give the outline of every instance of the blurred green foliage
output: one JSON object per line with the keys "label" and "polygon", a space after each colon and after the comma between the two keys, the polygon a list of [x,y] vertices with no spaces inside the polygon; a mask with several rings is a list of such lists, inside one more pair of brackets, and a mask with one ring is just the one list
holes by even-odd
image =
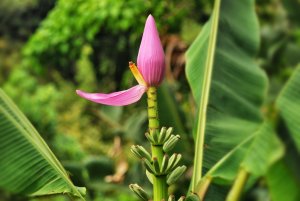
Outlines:
{"label": "blurred green foliage", "polygon": [[[122,52],[127,52],[128,57],[131,53],[136,54],[136,46],[139,40],[147,14],[151,13],[160,19],[158,26],[162,29],[162,25],[167,25],[163,27],[167,31],[178,31],[183,15],[188,10],[176,7],[179,1],[160,1],[126,0],[110,1],[88,0],[84,1],[74,0],[61,0],[56,2],[55,8],[51,10],[36,32],[30,39],[24,48],[23,53],[26,58],[25,66],[35,67],[35,71],[40,72],[51,67],[64,71],[66,76],[73,73],[69,71],[73,63],[80,56],[81,50],[84,45],[91,45],[98,51],[94,52],[94,58],[100,62],[101,54],[110,54],[115,51]],[[111,50],[102,52],[103,48]]]}
{"label": "blurred green foliage", "polygon": [[[173,45],[168,38],[173,33],[187,46],[192,42],[211,13],[213,0],[167,0],[163,1],[157,0],[31,0],[22,1],[2,0],[0,4],[0,85],[14,100],[43,136],[54,152],[70,172],[76,182],[88,185],[90,200],[133,200],[126,185],[132,181],[147,185],[146,179],[136,173],[142,168],[129,153],[129,145],[136,143],[144,143],[143,133],[146,129],[146,115],[144,110],[145,100],[125,108],[114,108],[98,105],[79,98],[75,93],[76,88],[92,92],[108,92],[132,86],[135,82],[127,67],[128,61],[135,61],[146,16],[151,13],[155,17],[165,48]],[[259,65],[266,69],[271,79],[270,104],[295,67],[300,60],[300,48],[299,3],[292,0],[258,0],[256,8],[261,26],[261,48],[258,58]],[[176,125],[175,129],[182,134],[184,139],[176,149],[184,150],[186,163],[191,164],[193,152],[191,130],[195,110],[184,74],[182,72],[176,81],[167,79],[165,85],[161,88],[162,122],[167,122],[169,127]],[[105,174],[97,175],[103,166],[108,168],[107,174],[114,174],[125,160],[129,167],[122,179],[114,183],[124,183],[123,185],[105,182]],[[7,193],[0,193],[0,200],[23,200]],[[173,185],[170,190],[178,190],[179,195],[187,190]],[[188,185],[189,173],[178,186]],[[174,50],[172,56],[176,57],[179,53]],[[89,169],[91,163],[98,167]],[[119,136],[121,143],[116,142]]]}
{"label": "blurred green foliage", "polygon": [[[119,185],[104,182],[105,175],[115,173],[124,159],[131,166],[128,173],[129,177],[125,177],[125,183],[136,181],[146,182],[143,177],[139,178],[133,173],[140,167],[128,152],[128,146],[133,143],[144,142],[143,133],[146,128],[146,111],[141,112],[142,103],[122,109],[102,106],[91,103],[81,99],[74,93],[77,88],[89,91],[109,91],[133,85],[135,81],[128,70],[128,61],[135,60],[145,20],[148,14],[152,13],[158,20],[158,26],[162,34],[173,33],[179,33],[184,16],[188,15],[188,9],[194,2],[167,1],[121,0],[117,1],[103,0],[68,0],[48,1],[48,6],[42,7],[43,0],[21,2],[10,8],[7,2],[0,4],[3,16],[12,16],[12,20],[22,21],[20,13],[26,13],[30,11],[48,8],[46,17],[43,13],[29,13],[27,19],[33,24],[18,24],[17,30],[24,29],[23,33],[31,32],[31,35],[21,34],[10,34],[14,31],[0,31],[4,34],[0,39],[6,51],[1,52],[0,57],[5,59],[0,62],[0,83],[6,92],[10,95],[38,129],[60,160],[64,161],[65,166],[70,172],[75,183],[83,184],[89,187],[89,193],[92,200],[115,200],[119,197],[123,200],[133,200],[128,195],[129,190],[125,184],[124,194],[119,192]],[[103,170],[105,163],[100,162],[95,168],[89,169],[85,164],[90,156],[104,156],[104,161],[113,158],[115,162],[108,166],[109,171],[99,175],[99,169]],[[121,136],[121,147],[115,145],[114,140],[117,136]],[[16,23],[5,18],[2,22],[14,27]],[[35,21],[43,17],[45,18],[38,23],[37,29],[33,31]],[[122,182],[126,169],[120,179],[114,182]],[[10,46],[15,43],[19,46]],[[122,153],[124,149],[127,153]]]}

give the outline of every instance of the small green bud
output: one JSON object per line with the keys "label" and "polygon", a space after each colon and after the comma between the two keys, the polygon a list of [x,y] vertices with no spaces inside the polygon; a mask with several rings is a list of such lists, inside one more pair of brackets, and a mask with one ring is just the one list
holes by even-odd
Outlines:
{"label": "small green bud", "polygon": [[154,141],[153,145],[154,144],[158,144],[159,133],[157,129],[154,129],[151,135],[152,135],[152,137]]}
{"label": "small green bud", "polygon": [[149,197],[147,193],[137,184],[130,184],[129,187],[140,199],[141,197],[141,200],[146,201],[150,200],[149,199]]}
{"label": "small green bud", "polygon": [[167,169],[169,160],[169,157],[166,153],[163,158],[160,171],[161,173],[165,173]]}
{"label": "small green bud", "polygon": [[186,166],[183,165],[183,166],[178,167],[170,173],[167,177],[167,183],[170,185],[176,182],[179,178],[184,172],[186,170]]}
{"label": "small green bud", "polygon": [[182,157],[182,155],[181,154],[177,154],[176,153],[175,158],[172,162],[172,163],[167,169],[167,171],[172,171],[176,168]]}
{"label": "small green bud", "polygon": [[146,131],[145,135],[147,139],[151,144],[155,144],[155,142],[152,136],[147,132]]}
{"label": "small green bud", "polygon": [[155,172],[157,175],[160,174],[160,169],[158,160],[155,156],[153,159],[153,164]]}
{"label": "small green bud", "polygon": [[146,171],[146,175],[151,184],[153,184],[153,174],[151,174],[147,169]]}
{"label": "small green bud", "polygon": [[164,143],[163,148],[164,152],[168,152],[172,150],[175,146],[177,142],[180,138],[180,137],[179,135],[173,136],[175,135],[171,135],[169,139]]}
{"label": "small green bud", "polygon": [[166,133],[166,129],[167,131],[166,127],[162,127],[160,132],[158,141],[161,145],[162,144],[165,142]]}
{"label": "small green bud", "polygon": [[155,174],[155,171],[153,167],[149,161],[146,159],[144,158],[142,159],[145,167],[150,173]]}
{"label": "small green bud", "polygon": [[134,145],[132,145],[130,151],[131,149],[131,151],[135,157],[139,159],[143,158],[136,149],[136,146]]}
{"label": "small green bud", "polygon": [[142,157],[142,158],[146,158],[147,160],[151,161],[151,155],[144,149],[145,148],[139,145],[137,145],[135,146],[137,151]]}
{"label": "small green bud", "polygon": [[173,166],[176,160],[178,154],[176,153],[172,154],[172,155],[169,159],[167,168],[166,172],[169,172]]}
{"label": "small green bud", "polygon": [[167,140],[168,140],[171,135],[173,131],[173,128],[171,127],[169,127],[166,132],[165,142]]}

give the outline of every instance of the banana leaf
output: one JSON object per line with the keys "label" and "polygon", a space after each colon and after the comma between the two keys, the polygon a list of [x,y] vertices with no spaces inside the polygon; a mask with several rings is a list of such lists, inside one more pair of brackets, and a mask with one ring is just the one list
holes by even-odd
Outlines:
{"label": "banana leaf", "polygon": [[63,167],[33,126],[6,94],[0,88],[0,171],[0,188],[13,193],[31,196],[41,196],[59,194],[67,194],[81,200],[84,200],[83,196],[85,189],[74,186]]}
{"label": "banana leaf", "polygon": [[296,147],[298,151],[299,154],[300,152],[300,66],[298,66],[295,70],[295,71],[282,90],[277,99],[276,104],[277,108],[279,111],[280,116],[281,116]]}
{"label": "banana leaf", "polygon": [[[268,168],[282,156],[284,152],[283,146],[269,122],[263,119],[262,108],[266,94],[268,81],[265,72],[255,64],[255,58],[259,45],[259,29],[255,9],[254,0],[243,1],[225,0],[216,0],[212,16],[204,26],[197,38],[188,50],[186,56],[187,60],[186,73],[198,110],[194,128],[194,135],[196,147],[194,162],[194,171],[192,185],[192,190],[197,192],[203,173],[222,183],[232,182],[241,166],[250,173],[258,176],[265,174]],[[279,149],[272,153],[273,149]]]}

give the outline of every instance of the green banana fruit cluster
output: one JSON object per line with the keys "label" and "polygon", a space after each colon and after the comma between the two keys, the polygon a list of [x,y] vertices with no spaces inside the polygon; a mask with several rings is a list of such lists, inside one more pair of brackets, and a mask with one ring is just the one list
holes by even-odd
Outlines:
{"label": "green banana fruit cluster", "polygon": [[[145,158],[141,158],[147,171],[152,174],[159,176],[164,175],[168,175],[168,177],[172,178],[178,175],[179,174],[178,178],[182,175],[186,168],[186,166],[178,166],[179,163],[182,157],[181,154],[176,154],[175,152],[169,159],[169,157],[166,153],[163,158],[162,164],[159,164],[157,159],[155,156],[152,161],[149,161],[149,160]],[[176,168],[180,168],[180,172],[178,169]],[[173,181],[173,179],[170,179],[170,181]],[[169,184],[168,182],[169,186],[172,182]],[[171,174],[172,176],[172,177],[170,176]]]}
{"label": "green banana fruit cluster", "polygon": [[[142,160],[148,172],[155,175],[168,175],[168,180],[173,182],[175,178],[180,177],[187,168],[184,166],[177,167],[183,155],[175,153],[171,155],[171,157],[167,154],[165,154],[160,165],[156,157],[152,159],[150,153],[141,146],[139,145],[131,145],[131,152],[138,158]],[[170,152],[174,147],[180,138],[180,135],[172,135],[173,128],[162,127],[161,131],[152,136],[149,135],[149,133],[146,133],[147,138],[150,139],[149,141],[157,146],[163,146],[164,153]]]}
{"label": "green banana fruit cluster", "polygon": [[[173,148],[175,146],[176,142],[180,139],[180,137],[181,136],[177,135],[176,136],[172,134],[173,130],[173,128],[171,127],[167,129],[166,127],[162,127],[160,131],[160,132],[157,130],[151,135],[147,132],[145,135],[149,142],[153,145],[158,146],[168,144],[173,145],[174,144]],[[171,142],[168,140],[173,139],[170,141],[175,141],[174,140],[174,138],[179,138],[174,142],[172,142],[172,144],[169,143]],[[172,148],[167,148],[171,150]]]}
{"label": "green banana fruit cluster", "polygon": [[[169,186],[176,182],[185,171],[187,167],[183,165],[179,165],[182,158],[182,154],[173,153],[170,157],[169,155],[170,151],[174,148],[176,144],[179,140],[181,136],[172,134],[173,128],[162,127],[160,131],[156,131],[151,134],[147,133],[145,135],[146,137],[153,146],[161,146],[164,154],[161,160],[156,157],[151,157],[151,154],[143,147],[139,145],[131,145],[131,151],[136,158],[141,159],[146,169],[146,173],[147,177],[152,184],[153,182],[153,176],[166,176],[166,182]],[[148,196],[144,190],[136,184],[132,184],[128,187],[142,200],[149,200]],[[175,200],[175,196],[170,196],[168,200],[171,201]],[[177,201],[186,200],[188,198],[182,197]],[[194,201],[193,199],[189,201]]]}

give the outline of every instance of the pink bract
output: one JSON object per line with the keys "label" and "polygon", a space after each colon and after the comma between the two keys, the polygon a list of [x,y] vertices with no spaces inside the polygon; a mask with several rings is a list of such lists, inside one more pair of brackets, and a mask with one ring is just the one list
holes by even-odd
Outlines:
{"label": "pink bract", "polygon": [[158,86],[162,81],[164,77],[165,67],[165,57],[162,45],[160,40],[155,21],[152,15],[149,15],[146,22],[142,39],[137,59],[137,65],[144,79],[149,86]]}
{"label": "pink bract", "polygon": [[136,102],[140,99],[147,89],[145,86],[139,85],[137,85],[129,89],[123,91],[115,92],[109,94],[97,93],[87,93],[76,89],[76,93],[80,96],[88,100],[98,103],[115,106],[122,106],[131,104]]}

